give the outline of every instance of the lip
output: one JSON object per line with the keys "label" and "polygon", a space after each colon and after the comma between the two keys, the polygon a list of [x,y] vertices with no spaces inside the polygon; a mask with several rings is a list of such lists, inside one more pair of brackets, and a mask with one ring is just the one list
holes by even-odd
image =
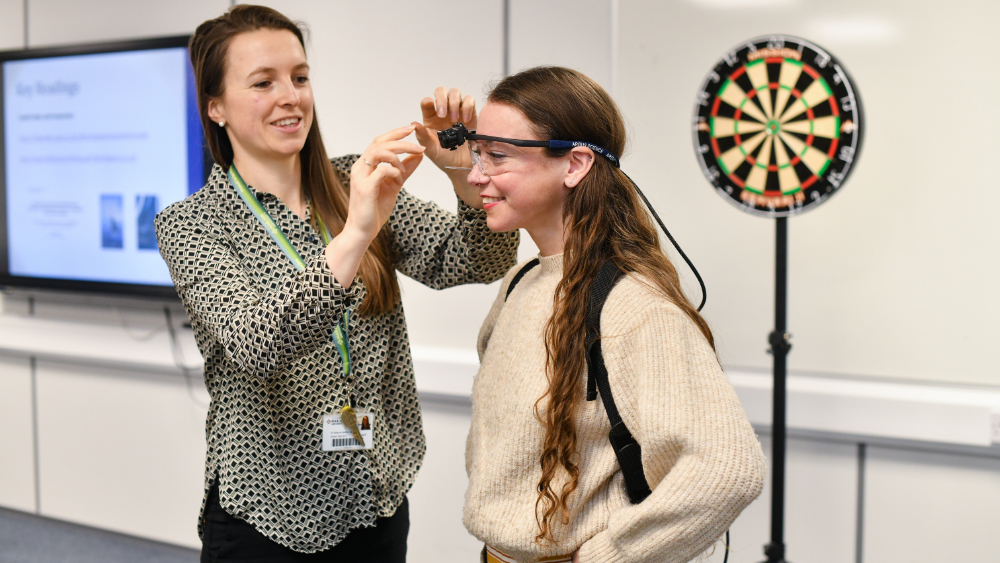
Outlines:
{"label": "lip", "polygon": [[[302,127],[305,119],[301,116],[287,116],[269,122],[269,126],[283,133],[294,133],[299,131]],[[299,119],[294,125],[288,126],[279,126],[278,123],[288,119]]]}
{"label": "lip", "polygon": [[491,196],[483,194],[480,194],[480,197],[484,199],[488,198],[491,199],[497,199],[498,201],[489,202],[483,201],[483,209],[488,210],[498,205],[506,199],[498,196]]}

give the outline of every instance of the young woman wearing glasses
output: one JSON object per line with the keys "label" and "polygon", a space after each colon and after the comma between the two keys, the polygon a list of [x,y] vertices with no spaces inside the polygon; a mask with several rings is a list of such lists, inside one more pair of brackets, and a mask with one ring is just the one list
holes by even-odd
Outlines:
{"label": "young woman wearing glasses", "polygon": [[[477,193],[464,179],[454,183],[459,199],[457,215],[416,199],[400,187],[422,159],[423,147],[403,140],[415,126],[402,127],[379,137],[361,155],[328,160],[316,119],[302,31],[286,17],[266,7],[238,5],[222,16],[201,24],[189,43],[203,125],[216,164],[204,188],[156,216],[158,244],[190,318],[205,364],[205,378],[211,398],[207,422],[205,501],[199,525],[205,561],[405,561],[408,520],[406,496],[424,456],[425,442],[396,270],[434,288],[497,280],[516,260],[517,235],[489,232]],[[471,100],[454,95],[441,106],[456,119],[474,112]]]}
{"label": "young woman wearing glasses", "polygon": [[[739,514],[762,490],[765,458],[735,393],[718,363],[709,326],[681,291],[677,272],[660,247],[659,237],[635,187],[619,168],[617,158],[625,150],[625,126],[615,103],[601,87],[579,72],[557,67],[534,68],[504,79],[490,93],[468,151],[458,151],[469,167],[468,181],[480,188],[490,230],[526,229],[540,250],[538,266],[526,271],[523,264],[510,270],[479,335],[480,369],[473,389],[473,419],[465,458],[470,480],[463,520],[470,532],[487,544],[482,555],[485,561],[687,562],[714,544]],[[609,437],[610,425],[602,400],[588,400],[584,351],[587,304],[595,276],[608,260],[626,274],[608,296],[600,316],[601,348],[619,415],[642,448],[641,465],[652,494],[632,505]],[[524,272],[508,296],[508,288],[518,272]]]}

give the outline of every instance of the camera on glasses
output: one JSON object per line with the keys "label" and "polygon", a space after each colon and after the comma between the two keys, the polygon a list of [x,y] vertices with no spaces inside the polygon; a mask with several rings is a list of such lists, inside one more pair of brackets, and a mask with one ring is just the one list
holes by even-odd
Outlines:
{"label": "camera on glasses", "polygon": [[465,143],[470,133],[464,124],[458,123],[449,129],[437,131],[437,134],[441,147],[451,150],[455,150]]}

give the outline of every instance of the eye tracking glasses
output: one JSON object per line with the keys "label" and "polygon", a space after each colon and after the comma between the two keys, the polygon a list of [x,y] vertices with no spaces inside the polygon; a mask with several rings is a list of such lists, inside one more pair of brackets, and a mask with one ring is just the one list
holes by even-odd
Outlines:
{"label": "eye tracking glasses", "polygon": [[[520,147],[537,147],[555,149],[568,149],[577,146],[587,147],[611,162],[616,168],[620,167],[620,162],[617,156],[602,147],[592,143],[577,141],[547,140],[549,141],[513,139],[476,134],[475,130],[468,130],[464,124],[459,123],[448,129],[436,132],[442,147],[453,151],[464,144],[468,146],[473,163],[477,166],[482,174],[487,175],[497,170],[497,164],[489,154],[482,151],[479,141],[492,142],[500,142]],[[459,167],[449,167],[456,169],[466,169]]]}

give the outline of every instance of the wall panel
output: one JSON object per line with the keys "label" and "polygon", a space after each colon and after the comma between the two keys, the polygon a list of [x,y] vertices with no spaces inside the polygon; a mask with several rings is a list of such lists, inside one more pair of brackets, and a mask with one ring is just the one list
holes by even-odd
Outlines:
{"label": "wall panel", "polygon": [[0,0],[0,50],[15,49],[20,49],[24,47],[24,0]]}
{"label": "wall panel", "polygon": [[512,74],[530,67],[541,65],[553,65],[564,66],[581,71],[610,91],[612,87],[612,0],[559,0],[543,2],[533,2],[529,0],[510,0],[510,70]]}
{"label": "wall panel", "polygon": [[996,561],[996,532],[1000,527],[1000,458],[963,457],[939,453],[917,452],[870,447],[868,457],[866,483],[864,563],[891,563],[901,561],[916,563],[930,563],[940,561]]}
{"label": "wall panel", "polygon": [[189,392],[183,378],[85,368],[38,362],[39,459],[42,515],[186,546],[201,546],[195,530],[203,490],[207,393],[201,382],[195,382]]}
{"label": "wall panel", "polygon": [[26,359],[0,357],[0,460],[0,505],[24,511],[32,512],[36,511],[35,486],[34,441],[32,398],[32,382],[30,362]]}
{"label": "wall panel", "polygon": [[145,0],[141,2],[121,0],[28,0],[28,26],[29,44],[33,47],[82,42],[94,42],[168,35],[190,34],[203,21],[221,14],[229,5],[228,0]]}
{"label": "wall panel", "polygon": [[433,563],[438,561],[471,562],[477,561],[483,545],[465,529],[462,520],[465,491],[468,483],[464,458],[466,440],[471,422],[471,407],[466,403],[452,403],[424,399],[422,403],[423,420],[427,443],[427,453],[419,475],[409,495],[411,521],[408,544],[408,561],[415,563]]}
{"label": "wall panel", "polygon": [[[996,366],[1000,361],[1000,325],[982,312],[1000,307],[1000,297],[994,289],[1000,276],[1000,263],[981,259],[1000,245],[1000,230],[991,227],[1000,199],[998,179],[980,174],[978,164],[992,161],[990,132],[1000,126],[1000,115],[960,105],[967,93],[994,91],[1000,82],[992,57],[1000,42],[991,26],[1000,14],[1000,3],[972,0],[957,3],[850,0],[833,5],[796,1],[781,2],[657,1],[637,0],[620,3],[619,100],[632,127],[632,152],[624,167],[646,191],[706,279],[711,296],[705,312],[717,333],[723,360],[730,365],[768,367],[771,361],[765,352],[773,314],[774,223],[738,211],[713,193],[695,161],[691,138],[691,111],[700,83],[724,52],[743,39],[775,32],[802,35],[831,50],[853,74],[869,120],[861,159],[848,185],[820,209],[790,220],[789,327],[795,338],[789,361],[792,370],[999,385]],[[682,266],[692,298],[698,299],[698,288]],[[934,80],[920,80],[933,67]],[[934,123],[950,125],[928,131]]]}

